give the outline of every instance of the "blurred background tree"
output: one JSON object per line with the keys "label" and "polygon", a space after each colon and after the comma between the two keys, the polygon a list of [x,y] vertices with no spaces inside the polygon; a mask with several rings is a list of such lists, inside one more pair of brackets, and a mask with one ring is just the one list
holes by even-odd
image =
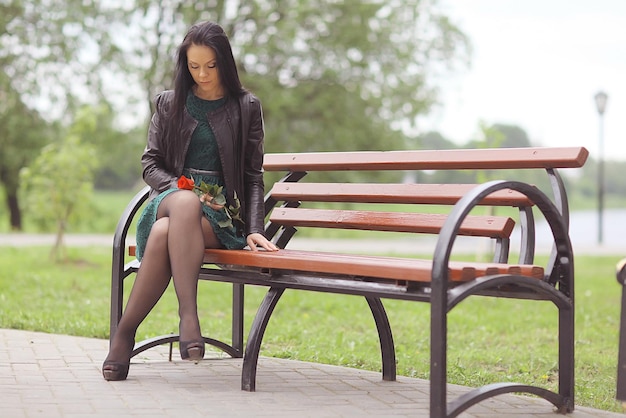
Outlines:
{"label": "blurred background tree", "polygon": [[[143,0],[0,0],[0,181],[12,229],[21,230],[21,206],[18,199],[19,171],[35,159],[44,145],[66,138],[78,108],[84,105],[107,110],[97,113],[97,129],[81,140],[94,146],[100,162],[93,179],[98,190],[128,190],[141,182],[139,158],[144,145],[153,96],[171,86],[175,50],[189,26],[205,19],[219,22],[229,35],[245,86],[260,96],[265,112],[266,152],[365,150],[393,150],[409,148],[463,148],[435,132],[421,133],[417,120],[438,103],[437,81],[465,67],[470,62],[471,44],[463,32],[448,18],[438,0],[321,1],[281,0],[163,0],[158,2]],[[494,124],[482,128],[503,132],[502,146],[525,146],[532,144],[521,127]],[[626,187],[620,182],[606,179],[612,188]],[[437,177],[425,172],[418,181],[428,181]],[[472,182],[471,173],[458,174]],[[593,161],[583,170],[594,170]]]}
{"label": "blurred background tree", "polygon": [[132,26],[121,22],[115,30],[118,34],[131,30],[133,35],[127,37],[126,74],[143,75],[141,90],[149,99],[162,90],[170,87],[175,49],[190,24],[204,19],[219,22],[229,34],[244,84],[262,99],[266,119],[267,151],[308,151],[378,149],[401,149],[405,147],[402,127],[414,127],[417,116],[426,112],[436,99],[436,87],[432,82],[444,71],[469,60],[467,38],[442,13],[436,0],[362,2],[358,0],[305,2],[298,0],[264,0],[252,1],[212,0],[201,4],[195,1],[137,1],[132,7]]}
{"label": "blurred background tree", "polygon": [[[0,117],[12,121],[0,128],[1,140],[14,145],[3,149],[0,171],[11,209],[14,229],[21,229],[16,188],[19,169],[35,158],[42,146],[63,136],[77,108],[84,104],[107,107],[111,112],[100,115],[99,128],[86,140],[95,146],[102,161],[94,180],[99,188],[127,188],[139,179],[139,156],[145,140],[145,128],[153,95],[171,86],[175,50],[190,24],[204,20],[218,21],[229,34],[245,85],[260,97],[264,105],[267,135],[266,151],[306,151],[382,149],[401,149],[406,146],[403,130],[413,128],[418,115],[425,113],[436,100],[436,77],[469,60],[469,43],[465,36],[442,12],[436,0],[359,2],[355,0],[307,2],[296,0],[262,0],[242,2],[235,0],[179,1],[11,0],[0,3],[0,64],[4,78],[0,82],[0,98],[11,98],[13,106],[0,108]],[[35,118],[43,131],[25,133],[27,127],[36,127]],[[32,135],[33,141],[23,141],[24,135]]]}
{"label": "blurred background tree", "polygon": [[[9,222],[11,230],[22,230],[22,217],[19,204],[18,192],[19,188],[19,172],[21,168],[27,166],[37,155],[42,146],[53,137],[52,133],[49,129],[54,127],[44,121],[36,110],[30,109],[23,103],[20,96],[5,88],[0,87],[0,184],[4,192],[4,198],[9,216]],[[1,87],[9,84],[0,78]],[[4,78],[7,74],[0,74]]]}
{"label": "blurred background tree", "polygon": [[114,69],[121,56],[110,35],[108,22],[123,14],[119,10],[103,5],[110,3],[76,0],[8,0],[0,3],[0,142],[2,149],[0,160],[0,175],[12,230],[22,229],[22,206],[18,199],[19,171],[37,158],[45,144],[57,142],[67,134],[68,125],[73,121],[76,109],[84,103],[107,102],[109,90],[102,88],[108,72],[102,68]]}
{"label": "blurred background tree", "polygon": [[45,229],[53,228],[56,233],[56,237],[50,256],[55,260],[59,261],[65,258],[64,237],[71,220],[90,215],[90,200],[93,187],[93,175],[98,163],[96,148],[85,141],[96,129],[98,110],[83,106],[78,112],[66,136],[59,140],[46,145],[30,165],[20,171],[20,177],[24,199],[24,205],[31,217]]}

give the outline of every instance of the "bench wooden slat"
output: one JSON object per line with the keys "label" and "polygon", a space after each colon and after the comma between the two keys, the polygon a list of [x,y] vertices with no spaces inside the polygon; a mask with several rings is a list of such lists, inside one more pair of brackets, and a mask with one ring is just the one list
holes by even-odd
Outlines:
{"label": "bench wooden slat", "polygon": [[[428,260],[351,254],[344,254],[310,251],[290,250],[284,249],[274,252],[239,250],[205,249],[204,263],[213,264],[236,265],[266,269],[287,270],[354,276],[375,277],[383,279],[411,281],[427,283],[431,281],[432,261]],[[537,279],[544,279],[544,268],[536,265],[525,265],[450,261],[449,278],[454,282],[462,282],[486,275],[501,274],[516,274],[533,277]],[[129,255],[135,256],[136,246],[129,246]]]}
{"label": "bench wooden slat", "polygon": [[[427,283],[431,281],[432,260],[385,257],[292,250],[280,250],[275,252],[240,250],[208,249],[205,252],[204,262],[210,264],[229,264],[267,269],[286,270],[352,276],[360,276],[394,280],[422,282]],[[519,274],[543,280],[544,270],[541,266],[467,262],[450,262],[449,275],[452,282],[462,282],[486,275],[505,274]]]}
{"label": "bench wooden slat", "polygon": [[[404,212],[386,212],[297,208],[275,208],[270,217],[270,221],[282,225],[298,227],[313,227],[383,231],[407,232],[431,234],[438,234],[447,219],[447,215],[441,214],[408,213]],[[469,216],[464,221],[458,234],[468,236],[480,236],[494,238],[509,238],[515,225],[514,220],[508,217],[486,216]]]}
{"label": "bench wooden slat", "polygon": [[289,153],[266,154],[264,158],[264,170],[269,171],[306,171],[385,170],[436,170],[485,169],[576,168],[583,166],[588,156],[588,151],[582,147],[529,147],[520,148],[442,150],[388,151],[330,152],[293,154]]}
{"label": "bench wooden slat", "polygon": [[[453,205],[477,185],[473,184],[382,184],[354,183],[312,183],[278,182],[273,185],[270,194],[277,200],[292,200],[324,202],[390,203],[405,204],[430,204]],[[512,190],[501,190],[486,197],[480,204],[486,205],[509,206],[532,206],[532,202],[523,194]]]}

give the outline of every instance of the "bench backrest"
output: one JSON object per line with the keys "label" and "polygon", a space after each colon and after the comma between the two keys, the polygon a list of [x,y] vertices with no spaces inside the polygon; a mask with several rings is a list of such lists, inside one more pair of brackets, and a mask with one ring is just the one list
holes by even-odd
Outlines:
{"label": "bench backrest", "polygon": [[[453,205],[473,188],[475,184],[329,183],[299,181],[309,172],[322,171],[450,170],[547,169],[560,211],[568,211],[564,186],[555,169],[582,167],[588,155],[587,149],[579,147],[562,148],[521,148],[435,151],[341,152],[266,154],[264,164],[265,171],[284,171],[286,175],[272,186],[266,197],[266,211],[271,212],[266,232],[281,246],[286,246],[298,227],[333,228],[438,234],[446,219],[446,214],[417,213],[419,208],[398,212],[397,208],[384,210],[360,204],[357,211],[348,205],[340,208],[300,207],[306,202],[408,205]],[[508,262],[509,240],[516,222],[509,216],[468,216],[459,233],[463,235],[493,238],[497,242],[494,262]],[[485,197],[479,204],[490,206],[506,206],[518,208],[520,212],[520,222],[525,229],[522,239],[520,263],[532,263],[534,256],[534,222],[532,210],[533,203],[524,194],[509,190],[503,190]]]}

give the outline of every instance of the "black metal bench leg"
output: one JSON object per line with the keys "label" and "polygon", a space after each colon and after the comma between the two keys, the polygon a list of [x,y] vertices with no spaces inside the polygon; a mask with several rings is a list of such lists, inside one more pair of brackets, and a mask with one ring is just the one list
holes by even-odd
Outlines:
{"label": "black metal bench leg", "polygon": [[626,402],[626,286],[622,286],[621,314],[620,321],[619,339],[618,358],[617,378],[616,399],[623,402]]}
{"label": "black metal bench leg", "polygon": [[559,412],[564,413],[571,413],[574,409],[574,378],[575,372],[574,355],[574,333],[575,329],[574,322],[574,309],[573,304],[566,308],[559,308],[559,393],[563,400],[563,405],[559,408]]}
{"label": "black metal bench leg", "polygon": [[259,354],[263,336],[272,313],[281,296],[284,292],[284,288],[277,288],[271,287],[262,302],[252,323],[249,336],[246,345],[244,356],[242,372],[242,390],[251,392],[255,391],[256,375]]}
{"label": "black metal bench leg", "polygon": [[439,286],[433,286],[433,295],[431,300],[430,361],[430,418],[448,417],[447,410],[447,309],[445,288],[443,291],[439,282],[434,284]]}
{"label": "black metal bench leg", "polygon": [[109,343],[110,345],[116,332],[118,324],[121,318],[123,309],[123,294],[124,280],[120,272],[115,269],[114,266],[112,276],[111,294],[110,313],[110,326]]}
{"label": "black metal bench leg", "polygon": [[232,346],[234,350],[238,355],[235,357],[241,358],[243,355],[243,343],[244,321],[244,284],[233,284],[232,307]]}
{"label": "black metal bench leg", "polygon": [[396,365],[395,348],[392,333],[386,312],[380,298],[373,298],[365,297],[368,303],[374,318],[377,327],[381,349],[382,363],[382,368],[383,380],[388,381],[396,381]]}

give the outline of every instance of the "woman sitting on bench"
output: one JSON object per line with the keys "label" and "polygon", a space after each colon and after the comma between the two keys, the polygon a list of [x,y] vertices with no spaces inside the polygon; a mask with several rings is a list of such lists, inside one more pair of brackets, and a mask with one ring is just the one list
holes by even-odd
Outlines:
{"label": "woman sitting on bench", "polygon": [[198,361],[204,357],[204,341],[201,333],[197,309],[197,282],[205,248],[241,249],[248,245],[252,251],[258,246],[273,252],[278,248],[264,237],[263,130],[262,112],[259,100],[241,85],[228,38],[220,26],[209,21],[190,28],[178,50],[174,90],[160,93],[155,100],[156,110],[151,120],[146,148],[142,157],[143,178],[151,188],[150,201],[142,213],[137,226],[137,256],[142,262],[125,309],[112,340],[109,352],[102,369],[105,380],[126,380],[137,328],[162,296],[172,277],[179,304],[179,345],[182,359]]}

